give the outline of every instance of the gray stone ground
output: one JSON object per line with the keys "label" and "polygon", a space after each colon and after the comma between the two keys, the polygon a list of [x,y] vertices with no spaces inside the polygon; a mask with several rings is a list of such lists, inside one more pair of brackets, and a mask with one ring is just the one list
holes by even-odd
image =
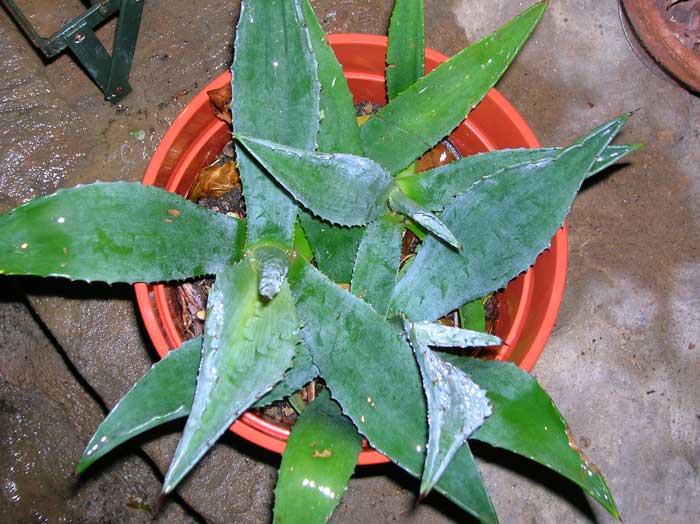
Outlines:
{"label": "gray stone ground", "polygon": [[[569,420],[584,450],[604,471],[626,522],[682,524],[700,522],[700,263],[698,197],[700,193],[700,99],[648,73],[628,48],[620,29],[615,2],[555,0],[540,27],[499,88],[526,118],[544,145],[561,145],[592,126],[624,111],[637,110],[621,139],[647,145],[626,164],[589,185],[577,199],[569,219],[570,261],[567,291],[555,332],[534,372]],[[160,474],[174,448],[177,425],[141,442],[143,451],[131,446],[80,481],[70,474],[81,450],[104,413],[149,366],[155,355],[142,336],[129,287],[69,286],[63,283],[5,279],[0,288],[0,520],[4,522],[146,522],[156,506]],[[0,213],[32,197],[93,180],[137,180],[166,128],[195,92],[227,67],[237,2],[147,1],[131,79],[134,91],[121,106],[110,106],[67,54],[45,65],[0,9]],[[180,489],[181,500],[169,500],[156,518],[162,522],[268,522],[277,458],[227,435]],[[483,472],[503,523],[610,523],[596,505],[559,479],[526,462],[483,449]],[[437,496],[414,509],[415,483],[390,466],[358,472],[332,522],[462,522],[469,519]],[[530,2],[427,0],[428,45],[450,54],[507,20]],[[384,32],[391,5],[390,0],[320,0],[313,2],[328,31]],[[32,20],[50,30],[77,9],[76,1],[45,2],[25,0],[22,5],[36,13]],[[13,287],[22,286],[36,315],[52,335],[47,338]],[[128,135],[133,127],[147,131],[143,143]],[[106,38],[113,29],[109,23],[101,32]]]}

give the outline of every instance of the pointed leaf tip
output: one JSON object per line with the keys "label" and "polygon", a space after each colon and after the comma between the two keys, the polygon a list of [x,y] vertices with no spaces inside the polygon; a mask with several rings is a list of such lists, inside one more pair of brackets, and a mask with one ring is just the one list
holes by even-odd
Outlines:
{"label": "pointed leaf tip", "polygon": [[424,227],[434,235],[456,249],[461,251],[462,245],[460,242],[445,224],[435,215],[429,211],[423,208],[397,188],[390,193],[389,198],[389,206],[396,212],[404,215]]}
{"label": "pointed leaf tip", "polygon": [[[258,294],[258,277],[252,261],[248,258],[229,267],[218,275],[209,296],[202,357],[191,412],[164,481],[164,491],[169,492],[182,480],[237,417],[277,384],[291,365],[298,339],[298,321],[288,286],[284,285],[274,299],[264,302]],[[256,255],[263,247],[254,250]]]}
{"label": "pointed leaf tip", "polygon": [[420,321],[411,324],[411,328],[416,332],[417,336],[429,346],[438,347],[461,347],[459,348],[490,346],[497,346],[503,344],[499,337],[486,333],[443,325],[439,323]]}
{"label": "pointed leaf tip", "polygon": [[[373,447],[393,460],[408,472],[420,479],[424,464],[427,435],[425,398],[422,389],[420,374],[413,352],[409,345],[402,327],[392,326],[368,304],[346,292],[298,256],[291,264],[289,279],[303,325],[302,335],[333,395],[341,404],[345,414],[350,417]],[[497,524],[495,513],[468,445],[462,445],[449,465],[435,489],[486,524]],[[347,330],[336,330],[337,323],[352,327]]]}
{"label": "pointed leaf tip", "polygon": [[360,129],[366,155],[381,164],[392,174],[398,173],[452,131],[483,98],[498,81],[534,30],[546,8],[546,4],[535,4],[499,29],[441,64],[395,97]]}
{"label": "pointed leaf tip", "polygon": [[182,344],[178,349],[171,351],[161,360],[152,366],[149,370],[112,409],[106,418],[99,426],[90,440],[76,468],[76,473],[81,474],[94,462],[127,440],[161,424],[186,416],[190,410],[194,394],[197,371],[199,366],[202,343],[202,337],[197,337]]}
{"label": "pointed leaf tip", "polygon": [[361,156],[339,153],[323,153],[290,147],[285,145],[265,140],[238,135],[238,140],[243,146],[292,197],[312,213],[332,223],[347,226],[357,226],[364,225],[376,218],[385,211],[387,194],[392,182],[391,176],[376,162]]}
{"label": "pointed leaf tip", "polygon": [[484,391],[461,370],[453,365],[441,359],[429,349],[427,341],[411,322],[404,321],[404,328],[409,339],[419,366],[428,407],[428,418],[429,432],[424,470],[422,474],[420,492],[426,495],[440,479],[459,449],[474,431],[480,427],[491,413],[491,405]]}

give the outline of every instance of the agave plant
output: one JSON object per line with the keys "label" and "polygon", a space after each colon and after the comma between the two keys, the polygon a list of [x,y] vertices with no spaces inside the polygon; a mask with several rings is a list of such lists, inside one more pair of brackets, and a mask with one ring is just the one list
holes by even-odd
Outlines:
{"label": "agave plant", "polygon": [[[165,478],[163,492],[171,492],[229,426],[247,409],[287,397],[318,376],[327,388],[299,415],[282,458],[274,508],[276,522],[325,522],[337,504],[355,467],[363,440],[420,480],[420,498],[434,488],[484,523],[498,522],[467,441],[476,439],[530,458],[572,480],[617,518],[615,502],[601,474],[577,448],[559,411],[533,378],[512,364],[471,358],[468,351],[439,350],[501,344],[495,335],[437,323],[437,319],[502,287],[532,264],[562,223],[582,182],[637,147],[609,145],[628,117],[617,117],[566,147],[496,151],[459,159],[447,165],[416,174],[414,161],[449,134],[496,83],[531,34],[546,9],[546,2],[537,3],[500,29],[462,51],[424,76],[424,26],[421,0],[397,0],[389,31],[386,83],[388,103],[359,128],[347,82],[307,0],[243,0],[237,29],[232,74],[234,137],[248,220],[213,213],[166,191],[131,183],[94,183],[31,201],[0,217],[0,273],[20,275],[59,276],[76,280],[135,283],[181,280],[202,275],[216,276],[208,301],[204,335],[186,342],[158,363],[121,400],[97,430],[76,469],[81,472],[120,443],[166,421],[187,416],[183,434]],[[410,266],[399,269],[402,237],[407,226],[425,235]]]}

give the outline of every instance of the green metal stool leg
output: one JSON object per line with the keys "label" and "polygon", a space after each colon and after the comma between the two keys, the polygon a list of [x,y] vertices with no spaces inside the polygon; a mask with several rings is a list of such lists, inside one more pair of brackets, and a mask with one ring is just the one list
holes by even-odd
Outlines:
{"label": "green metal stool leg", "polygon": [[65,35],[65,40],[68,46],[93,80],[104,93],[105,99],[109,99],[106,89],[108,83],[109,71],[109,66],[111,59],[109,54],[97,37],[93,30],[87,26],[79,27]]}
{"label": "green metal stool leg", "polygon": [[130,90],[128,80],[138,35],[144,0],[122,0],[115,37],[107,87],[104,91],[107,100],[118,99],[126,95]]}
{"label": "green metal stool leg", "polygon": [[[35,46],[43,52],[46,57],[50,58],[69,48],[74,54],[103,93],[106,100],[117,102],[131,91],[128,81],[142,14],[144,0],[89,0],[92,5],[86,12],[70,21],[52,36],[47,38],[41,37],[13,0],[0,0],[22,30],[30,39]],[[107,51],[96,36],[94,28],[118,11],[119,15],[114,42],[112,56]]]}

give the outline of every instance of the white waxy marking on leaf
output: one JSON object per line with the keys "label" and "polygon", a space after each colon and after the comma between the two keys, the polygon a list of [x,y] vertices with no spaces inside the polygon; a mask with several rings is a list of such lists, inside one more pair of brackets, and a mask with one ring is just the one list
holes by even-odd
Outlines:
{"label": "white waxy marking on leaf", "polygon": [[486,393],[462,371],[451,364],[441,359],[428,348],[429,340],[422,338],[420,329],[416,329],[416,325],[404,320],[405,327],[418,362],[423,382],[428,408],[429,436],[423,476],[421,483],[421,495],[427,494],[438,481],[457,451],[474,431],[483,424],[484,419],[491,414],[491,406],[486,397]]}

